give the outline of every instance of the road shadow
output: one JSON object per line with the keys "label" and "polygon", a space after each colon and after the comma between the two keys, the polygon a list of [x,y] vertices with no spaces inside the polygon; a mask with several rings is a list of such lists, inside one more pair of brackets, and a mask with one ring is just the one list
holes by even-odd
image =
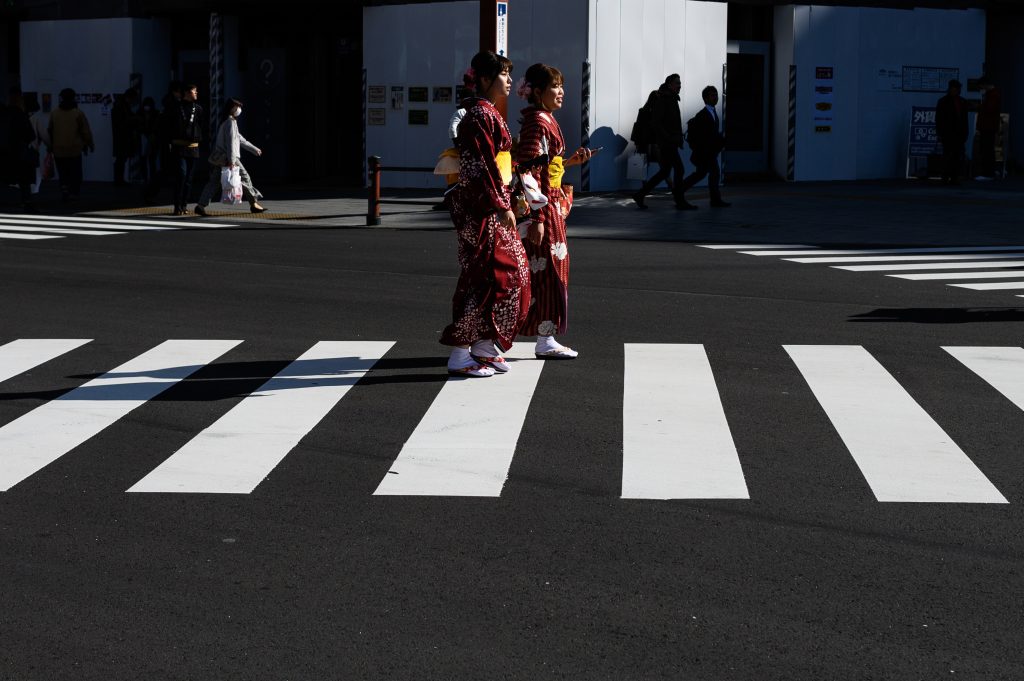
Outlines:
{"label": "road shadow", "polygon": [[897,322],[927,324],[957,324],[991,322],[1024,321],[1024,309],[1020,308],[882,308],[852,316],[847,321],[861,323],[868,322]]}
{"label": "road shadow", "polygon": [[121,401],[215,401],[249,396],[258,391],[275,392],[301,388],[422,383],[443,383],[448,379],[446,356],[372,360],[350,357],[308,360],[272,360],[249,362],[229,362],[204,366],[169,367],[147,372],[109,372],[102,374],[75,374],[67,378],[89,381],[102,376],[116,383],[37,391],[0,393],[0,401],[19,400],[49,401],[68,396],[73,390],[75,401],[98,402]]}

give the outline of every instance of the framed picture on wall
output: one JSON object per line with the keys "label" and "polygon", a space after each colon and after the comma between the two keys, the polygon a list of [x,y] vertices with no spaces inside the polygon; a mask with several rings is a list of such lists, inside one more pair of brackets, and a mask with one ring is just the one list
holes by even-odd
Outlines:
{"label": "framed picture on wall", "polygon": [[386,104],[386,86],[368,86],[368,103],[375,104]]}
{"label": "framed picture on wall", "polygon": [[391,91],[391,108],[397,110],[404,109],[404,99],[405,95],[404,90],[404,86],[392,86]]}
{"label": "framed picture on wall", "polygon": [[408,121],[409,125],[429,125],[429,111],[424,109],[410,109],[408,112]]}
{"label": "framed picture on wall", "polygon": [[382,107],[367,108],[367,125],[381,126],[386,124],[386,109]]}
{"label": "framed picture on wall", "polygon": [[409,102],[425,102],[429,101],[428,99],[429,87],[409,87]]}
{"label": "framed picture on wall", "polygon": [[452,100],[452,87],[433,87],[433,103],[450,103]]}

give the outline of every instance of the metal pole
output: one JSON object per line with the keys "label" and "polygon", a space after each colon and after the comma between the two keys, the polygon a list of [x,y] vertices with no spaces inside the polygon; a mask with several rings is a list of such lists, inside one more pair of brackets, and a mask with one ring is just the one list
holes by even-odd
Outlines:
{"label": "metal pole", "polygon": [[[589,147],[590,141],[590,87],[591,77],[589,60],[584,60],[582,70],[581,105],[581,147]],[[590,187],[590,163],[585,163],[581,165],[581,191],[589,191]]]}
{"label": "metal pole", "polygon": [[369,226],[381,224],[380,209],[380,176],[382,164],[379,156],[370,156],[367,160],[369,180],[368,203],[366,223]]}

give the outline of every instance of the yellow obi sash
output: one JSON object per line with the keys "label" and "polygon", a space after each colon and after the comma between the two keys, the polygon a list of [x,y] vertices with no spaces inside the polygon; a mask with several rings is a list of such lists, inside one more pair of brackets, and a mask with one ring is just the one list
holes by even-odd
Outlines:
{"label": "yellow obi sash", "polygon": [[563,158],[560,156],[554,156],[550,161],[548,168],[548,174],[549,186],[555,188],[561,188],[562,180],[565,171],[563,163]]}
{"label": "yellow obi sash", "polygon": [[496,155],[495,159],[501,178],[503,184],[508,185],[512,182],[512,161],[510,152],[506,151],[499,151]]}

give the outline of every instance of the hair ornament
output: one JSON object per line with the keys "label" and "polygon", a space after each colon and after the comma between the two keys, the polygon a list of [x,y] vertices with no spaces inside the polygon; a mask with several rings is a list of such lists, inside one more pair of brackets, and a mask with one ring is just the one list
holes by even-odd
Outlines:
{"label": "hair ornament", "polygon": [[518,82],[516,91],[518,96],[524,100],[529,101],[529,99],[533,88],[523,75]]}

